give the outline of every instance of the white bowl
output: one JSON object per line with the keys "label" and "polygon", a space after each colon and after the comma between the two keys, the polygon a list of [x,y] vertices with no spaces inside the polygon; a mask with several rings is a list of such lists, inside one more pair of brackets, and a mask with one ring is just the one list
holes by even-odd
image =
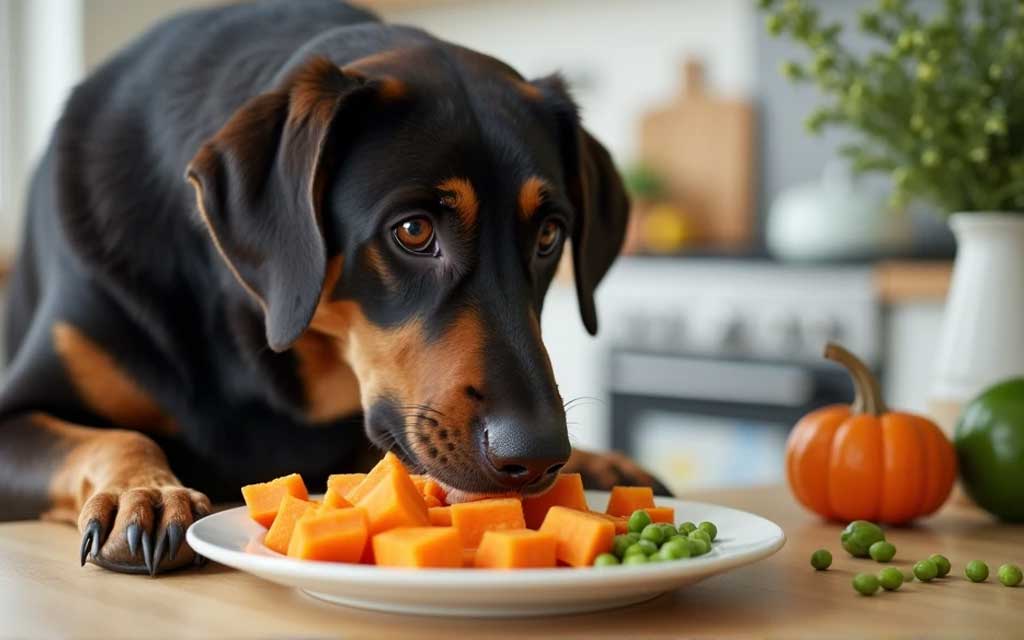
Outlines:
{"label": "white bowl", "polygon": [[[574,569],[569,568],[513,570],[446,569],[412,570],[326,562],[300,561],[277,554],[262,544],[266,529],[250,519],[244,506],[214,514],[194,523],[187,532],[187,542],[197,552],[214,561],[283,585],[296,587],[317,598],[344,605],[389,612],[447,616],[514,617],[583,612],[614,608],[649,600],[660,594],[771,556],[785,544],[785,535],[778,525],[760,516],[717,505],[658,497],[659,506],[674,506],[676,522],[712,520],[720,531],[710,553],[696,558],[645,565]],[[590,508],[603,511],[607,503],[608,492],[586,492]]]}

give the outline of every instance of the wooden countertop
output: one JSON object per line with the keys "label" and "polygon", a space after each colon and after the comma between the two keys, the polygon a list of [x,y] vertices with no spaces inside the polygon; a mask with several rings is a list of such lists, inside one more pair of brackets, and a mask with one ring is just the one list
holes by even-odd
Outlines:
{"label": "wooden countertop", "polygon": [[[773,557],[634,607],[594,614],[494,621],[403,616],[350,609],[317,601],[291,590],[218,565],[152,578],[109,573],[90,565],[77,567],[78,535],[72,527],[40,522],[7,523],[0,526],[0,638],[79,637],[200,637],[215,638],[345,637],[486,638],[581,637],[590,638],[766,636],[773,637],[1019,637],[1020,611],[1024,610],[1024,588],[1005,588],[992,577],[986,584],[971,584],[962,577],[963,564],[972,559],[985,559],[993,570],[1008,560],[1024,565],[1024,526],[999,525],[977,511],[960,506],[948,506],[943,513],[913,528],[892,530],[888,538],[898,547],[896,566],[906,569],[912,561],[940,551],[955,565],[950,577],[930,584],[909,583],[896,593],[882,593],[870,598],[857,595],[849,585],[854,573],[879,570],[880,564],[847,557],[838,544],[839,525],[825,523],[798,508],[783,487],[695,493],[689,497],[757,512],[781,524],[789,538],[785,547]],[[831,571],[813,572],[808,563],[812,550],[826,546],[836,557]]]}
{"label": "wooden countertop", "polygon": [[910,261],[895,260],[880,262],[875,268],[875,285],[880,298],[884,304],[905,304],[917,302],[930,302],[941,303],[945,300],[950,284],[952,269],[952,261]]}

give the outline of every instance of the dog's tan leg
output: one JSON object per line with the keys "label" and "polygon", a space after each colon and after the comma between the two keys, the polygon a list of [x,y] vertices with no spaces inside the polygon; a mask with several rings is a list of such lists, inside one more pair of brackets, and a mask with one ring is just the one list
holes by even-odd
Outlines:
{"label": "dog's tan leg", "polygon": [[563,469],[563,473],[580,473],[586,488],[607,490],[616,485],[651,486],[656,494],[669,496],[673,495],[661,481],[624,454],[615,451],[604,453],[596,453],[574,448],[569,460]]}
{"label": "dog's tan leg", "polygon": [[39,413],[15,418],[0,426],[0,466],[11,464],[0,479],[0,498],[10,498],[8,511],[0,510],[0,516],[34,516],[75,523],[82,534],[81,559],[116,571],[153,574],[193,563],[197,558],[183,542],[185,529],[196,519],[210,512],[210,502],[203,494],[183,487],[170,469],[162,450],[150,439],[137,431],[85,427]]}

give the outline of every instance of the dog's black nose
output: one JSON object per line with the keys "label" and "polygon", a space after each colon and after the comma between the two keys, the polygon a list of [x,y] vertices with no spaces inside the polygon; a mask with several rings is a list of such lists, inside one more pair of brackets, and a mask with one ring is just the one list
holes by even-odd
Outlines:
{"label": "dog's black nose", "polygon": [[506,488],[516,490],[543,479],[547,475],[557,473],[567,461],[572,451],[564,424],[552,425],[540,425],[508,417],[488,418],[485,423],[485,453],[499,483]]}

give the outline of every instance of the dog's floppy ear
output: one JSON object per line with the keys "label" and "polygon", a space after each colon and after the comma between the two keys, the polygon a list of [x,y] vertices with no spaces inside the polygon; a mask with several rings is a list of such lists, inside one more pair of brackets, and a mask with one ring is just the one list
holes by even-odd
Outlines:
{"label": "dog's floppy ear", "polygon": [[557,74],[534,82],[552,108],[561,133],[566,169],[566,184],[576,215],[571,235],[573,266],[578,302],[583,323],[589,333],[595,336],[598,326],[594,297],[595,289],[619,253],[624,240],[630,208],[629,200],[621,178],[615,167],[607,150],[581,126],[576,106],[569,95],[563,79]]}
{"label": "dog's floppy ear", "polygon": [[319,226],[325,175],[324,150],[331,128],[344,104],[367,85],[361,76],[348,73],[324,58],[313,58],[297,69],[275,90],[255,97],[241,106],[221,129],[201,146],[189,165],[185,176],[195,189],[199,211],[221,256],[239,281],[263,308],[267,342],[274,351],[283,351],[303,332],[310,322],[318,302],[326,271],[326,248]]}

